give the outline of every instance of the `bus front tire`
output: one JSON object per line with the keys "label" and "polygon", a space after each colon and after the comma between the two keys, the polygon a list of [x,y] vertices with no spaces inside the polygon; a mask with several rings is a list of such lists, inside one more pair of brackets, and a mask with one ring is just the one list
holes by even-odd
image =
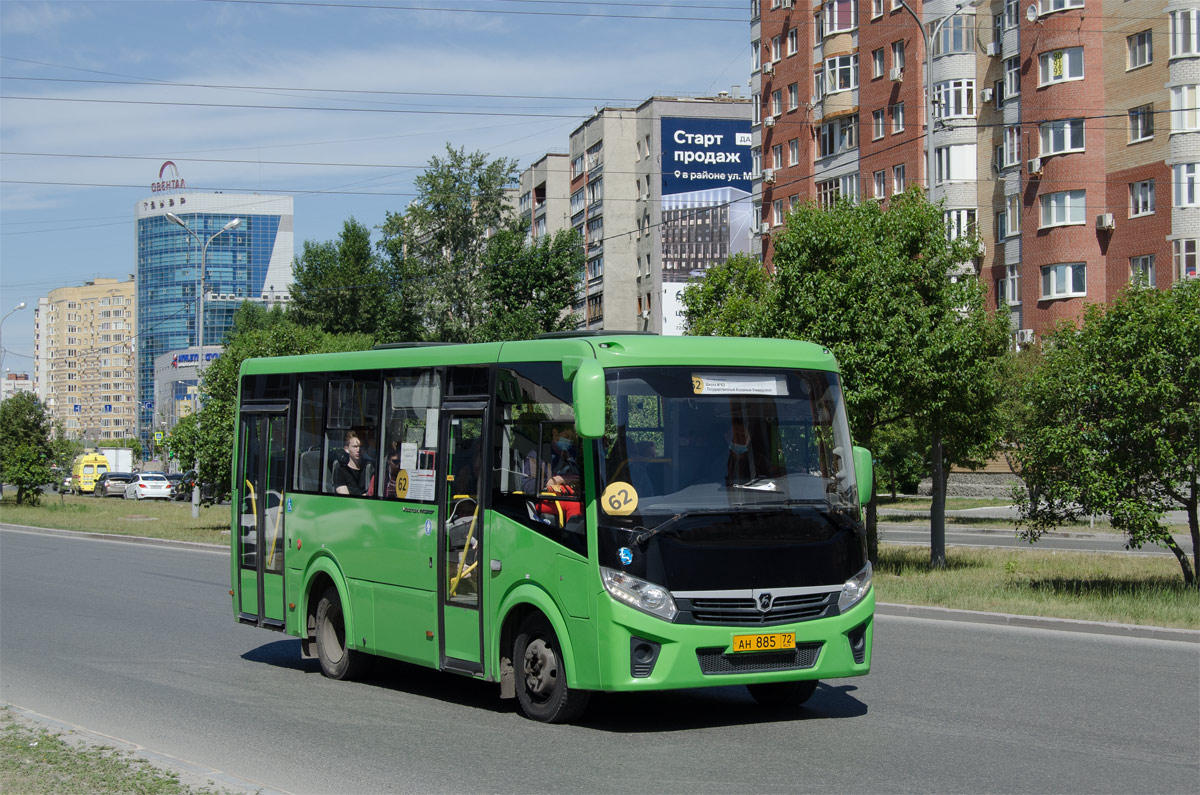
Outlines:
{"label": "bus front tire", "polygon": [[529,719],[549,723],[566,723],[578,719],[586,709],[590,694],[586,691],[573,690],[568,687],[560,647],[550,623],[540,614],[532,614],[521,622],[514,644],[513,660],[515,665],[516,693],[521,710]]}
{"label": "bus front tire", "polygon": [[368,655],[347,648],[344,615],[338,591],[331,585],[322,594],[318,603],[315,619],[316,628],[315,632],[317,649],[322,672],[326,677],[336,680],[350,680],[362,675],[369,666],[370,660]]}
{"label": "bus front tire", "polygon": [[750,694],[759,705],[766,707],[785,708],[799,706],[806,702],[813,696],[818,685],[818,680],[768,683],[747,685]]}

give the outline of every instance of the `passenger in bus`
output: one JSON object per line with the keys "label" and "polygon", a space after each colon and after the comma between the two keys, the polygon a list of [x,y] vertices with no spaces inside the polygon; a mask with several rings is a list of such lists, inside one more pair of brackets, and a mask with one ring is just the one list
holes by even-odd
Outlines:
{"label": "passenger in bus", "polygon": [[394,438],[390,443],[387,458],[387,473],[385,487],[385,498],[390,499],[397,499],[396,483],[396,479],[401,467],[401,458],[400,441]]}
{"label": "passenger in bus", "polygon": [[539,472],[537,451],[530,452],[523,467],[524,475],[522,489],[526,494],[538,492],[538,482],[545,478],[541,492],[577,494],[582,481],[582,468],[580,462],[579,445],[575,430],[571,427],[552,427],[548,456],[543,450]]}
{"label": "passenger in bus", "polygon": [[346,432],[344,449],[346,456],[346,460],[334,464],[333,475],[334,490],[336,494],[359,496],[367,494],[369,480],[363,456],[363,445],[361,437],[357,431],[352,429]]}

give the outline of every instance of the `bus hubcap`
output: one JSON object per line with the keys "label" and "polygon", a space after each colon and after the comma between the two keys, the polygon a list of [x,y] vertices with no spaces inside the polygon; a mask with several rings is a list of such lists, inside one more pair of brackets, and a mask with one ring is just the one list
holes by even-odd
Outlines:
{"label": "bus hubcap", "polygon": [[545,696],[552,690],[556,676],[555,657],[544,641],[540,638],[531,642],[526,649],[524,659],[524,671],[526,679],[526,687],[531,694],[538,696]]}

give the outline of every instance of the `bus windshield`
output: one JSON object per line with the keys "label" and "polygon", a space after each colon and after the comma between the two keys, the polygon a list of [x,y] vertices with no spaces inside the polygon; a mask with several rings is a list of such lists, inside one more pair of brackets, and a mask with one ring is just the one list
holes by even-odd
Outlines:
{"label": "bus windshield", "polygon": [[607,418],[599,465],[600,509],[611,520],[634,514],[689,514],[806,505],[857,512],[858,506],[850,436],[837,374],[823,371],[695,367],[628,368],[607,370]]}

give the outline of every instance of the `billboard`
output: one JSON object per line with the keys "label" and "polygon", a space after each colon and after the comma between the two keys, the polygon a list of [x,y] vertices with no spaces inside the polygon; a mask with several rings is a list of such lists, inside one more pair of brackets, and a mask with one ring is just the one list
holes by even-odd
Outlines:
{"label": "billboard", "polygon": [[726,261],[731,255],[750,252],[753,212],[751,197],[752,147],[749,120],[665,117],[661,121],[662,163],[662,203],[661,238],[663,294],[663,334],[681,334],[678,315],[680,305],[671,305],[680,289],[690,279],[701,277],[708,268]]}

